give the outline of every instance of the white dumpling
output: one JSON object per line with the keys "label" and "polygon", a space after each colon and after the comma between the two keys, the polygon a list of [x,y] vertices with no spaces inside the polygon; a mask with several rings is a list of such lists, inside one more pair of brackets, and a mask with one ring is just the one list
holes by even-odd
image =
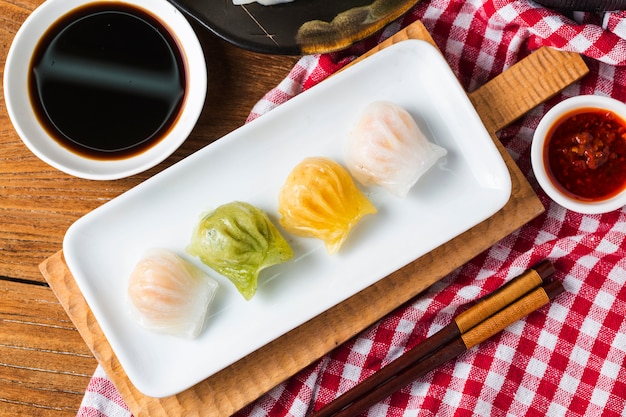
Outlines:
{"label": "white dumpling", "polygon": [[348,135],[345,154],[346,164],[351,174],[363,185],[375,184],[384,187],[397,196],[404,197],[422,175],[426,172],[441,158],[447,154],[446,149],[429,141],[420,129],[411,115],[402,107],[388,101],[376,101],[367,106]]}
{"label": "white dumpling", "polygon": [[199,269],[172,252],[165,249],[155,248],[148,251],[135,267],[130,277],[128,288],[128,295],[139,324],[146,329],[157,332],[192,338],[198,335],[203,329],[209,307],[217,291],[218,283]]}

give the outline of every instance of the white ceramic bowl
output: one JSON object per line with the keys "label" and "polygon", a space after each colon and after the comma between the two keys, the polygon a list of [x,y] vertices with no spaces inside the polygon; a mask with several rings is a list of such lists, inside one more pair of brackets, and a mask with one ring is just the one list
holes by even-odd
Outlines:
{"label": "white ceramic bowl", "polygon": [[569,98],[559,103],[547,112],[538,125],[533,137],[531,149],[531,159],[532,167],[539,184],[549,197],[561,206],[576,212],[586,214],[598,214],[613,211],[626,205],[626,191],[622,191],[613,197],[602,200],[588,201],[574,198],[560,191],[548,174],[544,159],[544,148],[550,128],[562,117],[569,113],[578,109],[603,109],[611,111],[626,122],[626,104],[609,97],[593,95],[583,95]]}
{"label": "white ceramic bowl", "polygon": [[[45,0],[26,20],[17,33],[8,54],[4,71],[4,89],[6,104],[9,116],[18,134],[27,147],[39,158],[50,165],[73,176],[97,180],[109,180],[127,177],[146,170],[160,163],[175,151],[187,138],[196,123],[204,105],[207,87],[207,72],[203,52],[197,37],[186,18],[171,4],[166,0]],[[125,3],[143,9],[159,19],[168,29],[180,47],[187,66],[186,80],[188,90],[177,121],[164,137],[157,143],[143,152],[125,159],[107,160],[88,158],[72,152],[62,146],[51,137],[38,122],[29,97],[28,74],[33,51],[46,30],[60,18],[75,9],[91,3],[103,4],[108,1],[114,4]]]}

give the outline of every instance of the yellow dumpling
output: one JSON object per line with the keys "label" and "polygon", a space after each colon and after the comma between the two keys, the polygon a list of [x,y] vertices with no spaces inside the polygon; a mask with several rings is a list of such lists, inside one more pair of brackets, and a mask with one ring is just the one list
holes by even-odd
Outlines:
{"label": "yellow dumpling", "polygon": [[311,157],[305,159],[292,170],[288,177],[279,194],[279,203],[278,210],[281,216],[280,223],[286,230],[296,235],[307,237],[315,237],[324,241],[329,254],[334,254],[338,251],[352,229],[364,215],[377,213],[376,208],[357,187],[347,170],[331,159],[322,157]]}

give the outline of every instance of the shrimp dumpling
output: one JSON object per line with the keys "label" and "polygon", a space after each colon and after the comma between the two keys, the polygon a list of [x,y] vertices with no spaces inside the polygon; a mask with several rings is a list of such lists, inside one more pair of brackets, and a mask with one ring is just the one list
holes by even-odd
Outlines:
{"label": "shrimp dumpling", "polygon": [[280,223],[288,231],[296,235],[307,237],[315,237],[324,241],[328,254],[334,254],[339,250],[353,228],[364,215],[377,213],[376,208],[357,187],[347,170],[338,163],[330,159],[322,157],[311,157],[305,159],[292,170],[282,187],[279,194],[279,205],[278,210],[281,215]]}
{"label": "shrimp dumpling", "polygon": [[218,289],[218,282],[171,251],[159,248],[155,248],[148,251],[143,258],[138,261],[131,275],[128,286],[128,293],[130,302],[140,325],[148,330],[191,338],[195,337],[202,331],[210,305]]}
{"label": "shrimp dumpling", "polygon": [[345,151],[346,164],[351,174],[363,185],[375,184],[383,187],[392,193],[400,197],[405,197],[421,176],[425,173],[441,158],[447,154],[446,149],[429,141],[420,129],[410,114],[402,107],[388,101],[376,101],[367,106],[348,135]]}

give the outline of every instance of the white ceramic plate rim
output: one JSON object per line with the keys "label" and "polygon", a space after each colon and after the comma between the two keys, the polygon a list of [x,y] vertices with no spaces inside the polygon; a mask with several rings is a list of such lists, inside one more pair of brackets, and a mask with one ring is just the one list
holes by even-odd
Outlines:
{"label": "white ceramic plate rim", "polygon": [[626,104],[610,97],[595,95],[582,95],[568,98],[558,103],[547,112],[541,120],[534,133],[531,148],[531,164],[539,185],[553,201],[565,208],[583,214],[601,214],[616,210],[626,205],[626,192],[621,193],[609,199],[592,202],[584,202],[570,197],[562,193],[557,189],[548,175],[543,159],[543,152],[546,135],[553,124],[563,115],[577,109],[584,108],[607,109],[618,115],[626,121]]}
{"label": "white ceramic plate rim", "polygon": [[[51,166],[73,176],[95,180],[113,180],[133,175],[151,168],[164,160],[176,150],[188,137],[195,125],[203,109],[207,87],[206,65],[202,48],[196,35],[188,21],[178,9],[165,0],[47,0],[28,17],[18,31],[10,47],[5,67],[4,78],[5,99],[8,113],[15,129],[26,146],[39,158]],[[98,160],[82,157],[57,144],[37,121],[28,93],[28,74],[33,52],[39,40],[50,26],[60,18],[75,8],[91,3],[107,3],[105,2],[130,4],[144,9],[157,16],[171,31],[185,56],[188,65],[187,74],[188,93],[176,125],[160,142],[145,152],[133,157],[119,160]]]}
{"label": "white ceramic plate rim", "polygon": [[[362,62],[338,74],[194,154],[76,221],[69,229],[64,240],[64,255],[74,278],[130,380],[146,395],[157,397],[173,395],[197,383],[490,217],[508,201],[512,190],[508,169],[471,103],[440,53],[426,41],[408,40],[385,49]],[[293,260],[265,270],[260,278],[258,293],[247,303],[227,280],[206,268],[221,284],[206,329],[195,341],[145,332],[129,318],[125,305],[127,279],[137,261],[149,247],[164,246],[201,265],[183,253],[200,213],[234,200],[244,200],[266,211],[277,225],[277,192],[293,167],[307,156],[326,156],[342,162],[342,141],[362,106],[374,100],[391,100],[409,109],[428,138],[448,149],[448,155],[427,173],[403,200],[373,186],[363,190],[380,211],[361,220],[339,253],[329,257],[321,241],[284,234],[296,252]]]}

